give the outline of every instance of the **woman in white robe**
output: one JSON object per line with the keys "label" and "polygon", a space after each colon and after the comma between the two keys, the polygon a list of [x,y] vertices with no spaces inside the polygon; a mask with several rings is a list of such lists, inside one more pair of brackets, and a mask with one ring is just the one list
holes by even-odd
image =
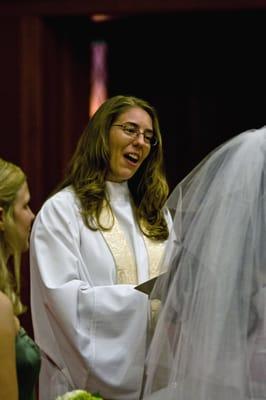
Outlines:
{"label": "woman in white robe", "polygon": [[161,136],[156,112],[147,102],[133,97],[115,96],[104,103],[91,119],[80,140],[64,180],[54,195],[46,201],[36,218],[31,237],[31,306],[35,339],[42,350],[42,365],[39,388],[40,400],[54,400],[56,396],[74,389],[85,389],[91,392],[97,392],[106,399],[123,400],[137,400],[140,396],[143,377],[144,363],[153,313],[147,296],[134,289],[136,285],[158,274],[158,267],[171,224],[171,219],[165,205],[168,189],[163,170]]}

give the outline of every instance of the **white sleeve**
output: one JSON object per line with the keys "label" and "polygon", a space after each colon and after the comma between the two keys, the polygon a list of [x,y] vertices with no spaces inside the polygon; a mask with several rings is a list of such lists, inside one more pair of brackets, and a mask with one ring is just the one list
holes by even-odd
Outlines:
{"label": "white sleeve", "polygon": [[[90,270],[93,270],[93,260],[83,259],[80,249],[80,244],[83,239],[80,235],[80,218],[78,209],[70,198],[70,194],[60,195],[47,201],[36,218],[31,235],[31,300],[33,324],[36,341],[47,356],[60,369],[65,371],[74,388],[86,388],[92,391],[99,391],[101,395],[119,399],[134,398],[140,388],[144,364],[147,317],[147,297],[134,289],[133,285],[118,285],[108,284],[109,274],[102,285],[95,285]],[[103,246],[103,262],[113,262],[111,254],[106,259]]]}

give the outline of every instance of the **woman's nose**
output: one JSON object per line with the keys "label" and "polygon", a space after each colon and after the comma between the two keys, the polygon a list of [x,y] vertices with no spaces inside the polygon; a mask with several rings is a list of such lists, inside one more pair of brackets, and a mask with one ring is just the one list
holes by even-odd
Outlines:
{"label": "woman's nose", "polygon": [[137,143],[142,145],[146,145],[144,134],[143,132],[139,132],[137,136],[134,139],[134,143]]}

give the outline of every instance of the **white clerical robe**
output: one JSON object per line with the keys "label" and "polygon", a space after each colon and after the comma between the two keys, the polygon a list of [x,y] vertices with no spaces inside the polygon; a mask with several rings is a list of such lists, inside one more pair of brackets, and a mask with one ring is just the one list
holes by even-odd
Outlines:
{"label": "white clerical robe", "polygon": [[[143,375],[147,341],[147,334],[150,315],[150,304],[146,295],[134,289],[135,285],[152,277],[158,273],[159,263],[165,243],[153,242],[144,237],[136,223],[132,211],[127,183],[106,183],[115,220],[114,228],[110,231],[104,232],[90,230],[85,226],[81,217],[79,204],[71,188],[66,188],[46,201],[35,219],[31,236],[31,307],[35,339],[42,351],[42,364],[40,378],[40,400],[55,400],[56,396],[77,388],[99,393],[104,399],[121,400],[135,400],[139,399]],[[171,219],[166,209],[167,222],[171,225]],[[104,221],[108,221],[109,213]]]}

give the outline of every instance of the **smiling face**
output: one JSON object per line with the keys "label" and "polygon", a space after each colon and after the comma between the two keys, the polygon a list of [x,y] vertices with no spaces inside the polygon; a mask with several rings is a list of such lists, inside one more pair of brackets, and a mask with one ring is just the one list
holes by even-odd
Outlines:
{"label": "smiling face", "polygon": [[21,251],[23,252],[27,250],[29,246],[29,238],[30,230],[34,216],[29,206],[30,196],[28,186],[26,180],[22,185],[17,194],[14,204],[14,222],[16,227],[17,239],[18,245]]}
{"label": "smiling face", "polygon": [[108,180],[116,182],[121,182],[129,179],[134,175],[151,151],[151,145],[145,142],[143,135],[141,134],[134,138],[131,137],[126,134],[121,127],[113,125],[119,124],[131,123],[139,127],[142,133],[146,130],[151,131],[153,130],[152,120],[149,114],[141,108],[137,107],[133,107],[119,115],[118,119],[114,121],[109,134],[110,162],[109,171],[107,175]]}

